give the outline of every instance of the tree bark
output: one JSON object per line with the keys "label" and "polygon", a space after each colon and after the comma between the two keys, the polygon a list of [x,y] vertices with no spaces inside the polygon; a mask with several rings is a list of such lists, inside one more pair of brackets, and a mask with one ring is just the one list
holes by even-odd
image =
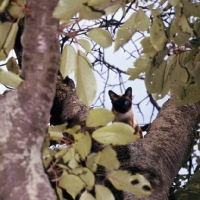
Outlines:
{"label": "tree bark", "polygon": [[[180,169],[187,153],[192,140],[193,140],[195,128],[200,119],[199,107],[199,103],[178,107],[173,104],[170,98],[163,106],[157,117],[152,124],[147,134],[144,138],[137,141],[129,145],[124,147],[120,146],[115,148],[118,153],[118,157],[120,161],[121,165],[120,167],[133,173],[139,173],[144,175],[150,182],[155,191],[149,197],[141,198],[144,200],[168,200],[169,190],[175,177]],[[113,189],[116,199],[117,200],[136,200],[136,197],[128,193],[116,191],[117,190]]]}
{"label": "tree bark", "polygon": [[57,29],[58,21],[52,18],[52,12],[57,3],[57,0],[30,0],[25,2],[30,10],[30,12],[26,13],[25,28],[23,36],[23,50],[22,71],[21,75],[25,80],[21,86],[17,90],[6,93],[6,95],[0,97],[1,110],[0,115],[1,118],[0,123],[0,184],[0,199],[7,200],[14,200],[18,199],[23,200],[52,199],[56,199],[55,193],[51,187],[47,177],[44,171],[41,156],[41,149],[47,124],[50,118],[50,111],[55,93],[57,71],[58,71],[60,59],[58,37]]}

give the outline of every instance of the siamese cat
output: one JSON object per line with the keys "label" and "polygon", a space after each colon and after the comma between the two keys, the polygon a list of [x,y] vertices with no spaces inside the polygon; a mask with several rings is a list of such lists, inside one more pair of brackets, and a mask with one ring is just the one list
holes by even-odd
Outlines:
{"label": "siamese cat", "polygon": [[134,128],[135,132],[133,133],[138,136],[138,139],[143,137],[142,135],[142,131],[140,127],[134,117],[134,115],[132,109],[132,88],[130,87],[128,88],[127,88],[124,94],[120,95],[118,95],[111,90],[110,89],[108,93],[110,98],[113,106],[112,108],[112,112],[115,114],[115,118],[113,122],[123,122],[130,125]]}

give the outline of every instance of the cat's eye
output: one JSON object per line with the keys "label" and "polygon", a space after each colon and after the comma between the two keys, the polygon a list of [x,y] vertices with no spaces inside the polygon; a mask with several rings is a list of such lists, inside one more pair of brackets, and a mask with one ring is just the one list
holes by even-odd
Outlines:
{"label": "cat's eye", "polygon": [[124,104],[127,108],[130,104],[131,103],[127,100],[126,101],[125,99]]}

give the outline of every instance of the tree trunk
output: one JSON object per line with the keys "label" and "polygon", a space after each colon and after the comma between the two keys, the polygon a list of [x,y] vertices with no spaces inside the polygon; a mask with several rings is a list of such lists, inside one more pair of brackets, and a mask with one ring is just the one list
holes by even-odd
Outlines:
{"label": "tree trunk", "polygon": [[[150,182],[155,191],[149,197],[141,198],[147,200],[168,200],[169,190],[176,175],[181,167],[187,153],[192,140],[193,140],[195,128],[200,119],[199,108],[199,104],[187,105],[179,107],[175,106],[172,102],[172,100],[168,100],[163,106],[157,117],[152,124],[147,134],[144,138],[137,141],[125,147],[116,147],[121,164],[121,168],[129,171],[132,173],[140,173],[144,175]],[[124,193],[118,192],[114,190],[116,200],[133,200],[138,199],[132,195],[128,193]]]}
{"label": "tree trunk", "polygon": [[23,37],[23,51],[22,70],[21,75],[25,80],[21,86],[17,90],[8,92],[6,95],[0,97],[1,110],[0,115],[0,163],[0,199],[7,200],[31,200],[44,199],[51,200],[56,199],[55,193],[51,187],[47,177],[44,171],[41,156],[41,149],[47,124],[50,118],[50,111],[55,93],[56,78],[60,60],[58,37],[57,29],[58,21],[52,18],[52,12],[58,0],[30,0],[25,2],[31,11],[26,13],[25,27]]}

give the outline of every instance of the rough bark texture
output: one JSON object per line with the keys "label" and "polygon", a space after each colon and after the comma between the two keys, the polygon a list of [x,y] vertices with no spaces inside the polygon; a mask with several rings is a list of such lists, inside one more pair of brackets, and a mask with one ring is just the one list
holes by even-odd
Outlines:
{"label": "rough bark texture", "polygon": [[52,13],[53,9],[57,3],[57,0],[30,0],[25,2],[32,12],[26,14],[25,28],[23,36],[23,45],[22,76],[25,80],[21,86],[16,90],[8,93],[0,98],[1,108],[0,114],[1,118],[0,123],[0,186],[0,199],[7,200],[18,200],[56,199],[54,192],[51,188],[47,177],[44,171],[41,156],[41,147],[43,142],[46,126],[49,121],[50,115],[50,111],[55,93],[55,85],[57,72],[60,60],[57,27],[58,21],[52,18]]}
{"label": "rough bark texture", "polygon": [[54,125],[62,124],[62,123],[66,122],[68,123],[68,127],[72,127],[75,125],[80,125],[83,127],[85,126],[85,122],[87,117],[89,113],[89,109],[84,103],[79,100],[77,94],[76,96],[75,86],[73,80],[67,77],[67,78],[63,80],[62,76],[58,73],[57,79],[56,90],[56,94],[54,100],[53,106],[51,110],[51,116],[50,123]]}
{"label": "rough bark texture", "polygon": [[[186,105],[181,107],[176,107],[172,102],[172,100],[168,100],[163,106],[157,117],[152,124],[145,138],[139,140],[125,147],[117,147],[116,149],[118,153],[119,160],[121,161],[121,168],[129,171],[132,173],[140,173],[144,175],[151,183],[155,191],[153,194],[147,197],[141,199],[148,200],[168,200],[169,189],[183,162],[186,154],[193,138],[196,124],[200,121],[199,108],[199,104],[190,105]],[[126,193],[122,193],[114,190],[116,200],[136,200],[137,198],[130,194]]]}

